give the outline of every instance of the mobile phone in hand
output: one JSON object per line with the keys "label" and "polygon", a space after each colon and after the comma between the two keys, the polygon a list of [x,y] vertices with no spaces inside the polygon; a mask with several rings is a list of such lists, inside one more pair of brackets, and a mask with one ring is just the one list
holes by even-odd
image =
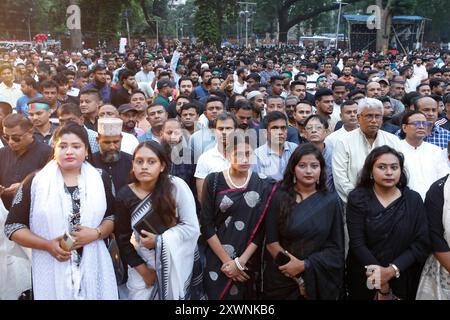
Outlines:
{"label": "mobile phone in hand", "polygon": [[74,244],[74,240],[68,232],[65,232],[62,239],[60,241],[60,246],[63,250],[67,251],[71,251],[72,248]]}
{"label": "mobile phone in hand", "polygon": [[280,251],[277,255],[274,261],[277,266],[282,266],[290,262],[291,259],[290,258],[287,254],[282,251]]}

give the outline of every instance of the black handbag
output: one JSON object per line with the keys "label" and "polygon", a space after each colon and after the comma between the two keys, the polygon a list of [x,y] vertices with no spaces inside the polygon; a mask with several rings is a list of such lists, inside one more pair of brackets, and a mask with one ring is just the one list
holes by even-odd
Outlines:
{"label": "black handbag", "polygon": [[119,250],[114,234],[112,234],[105,240],[107,248],[111,256],[112,261],[115,273],[117,284],[119,286],[124,284],[127,280],[127,266],[123,263],[121,259]]}

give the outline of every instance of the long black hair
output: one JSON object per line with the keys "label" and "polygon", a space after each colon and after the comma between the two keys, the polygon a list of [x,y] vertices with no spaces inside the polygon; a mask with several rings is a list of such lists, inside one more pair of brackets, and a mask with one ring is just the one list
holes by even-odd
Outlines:
{"label": "long black hair", "polygon": [[281,184],[281,193],[282,191],[281,205],[279,219],[279,231],[285,230],[288,215],[289,215],[296,203],[297,194],[295,190],[295,184],[294,180],[295,176],[295,168],[302,158],[303,156],[312,155],[319,161],[321,170],[318,184],[315,189],[319,192],[327,192],[326,179],[326,166],[324,158],[321,151],[317,147],[310,143],[306,143],[299,146],[292,154],[285,170],[283,180]]}
{"label": "long black hair", "polygon": [[[164,170],[160,173],[154,189],[151,196],[152,208],[161,218],[163,220],[167,227],[171,227],[177,222],[176,213],[176,202],[173,196],[173,191],[174,187],[172,182],[170,180],[169,176],[171,165],[171,161],[168,153],[160,144],[154,141],[146,141],[139,144],[136,148],[133,155],[133,162],[138,151],[143,148],[147,148],[154,152],[164,167]],[[134,174],[133,169],[130,173],[130,181],[138,184],[139,182]]]}
{"label": "long black hair", "polygon": [[401,189],[407,186],[407,177],[404,168],[404,158],[403,154],[390,147],[386,145],[374,149],[367,157],[364,164],[363,168],[361,172],[357,188],[373,188],[375,182],[372,177],[372,173],[375,162],[383,155],[387,154],[391,154],[395,156],[399,161],[401,173],[400,179],[397,185],[397,187]]}

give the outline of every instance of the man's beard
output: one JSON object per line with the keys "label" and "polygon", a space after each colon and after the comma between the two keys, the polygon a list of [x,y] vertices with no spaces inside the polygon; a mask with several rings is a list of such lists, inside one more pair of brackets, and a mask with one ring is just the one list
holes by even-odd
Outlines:
{"label": "man's beard", "polygon": [[108,163],[114,163],[119,161],[120,159],[120,152],[118,151],[110,151],[102,153],[101,152],[101,157],[103,162]]}
{"label": "man's beard", "polygon": [[130,121],[126,122],[125,126],[128,131],[133,131],[136,126],[136,122],[134,121]]}

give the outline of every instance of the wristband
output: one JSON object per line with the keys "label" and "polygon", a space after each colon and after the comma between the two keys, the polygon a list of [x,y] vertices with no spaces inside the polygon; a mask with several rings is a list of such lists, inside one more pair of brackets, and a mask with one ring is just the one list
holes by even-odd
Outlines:
{"label": "wristband", "polygon": [[97,230],[98,238],[96,239],[101,239],[102,235],[101,230],[99,228],[95,228],[96,232]]}

